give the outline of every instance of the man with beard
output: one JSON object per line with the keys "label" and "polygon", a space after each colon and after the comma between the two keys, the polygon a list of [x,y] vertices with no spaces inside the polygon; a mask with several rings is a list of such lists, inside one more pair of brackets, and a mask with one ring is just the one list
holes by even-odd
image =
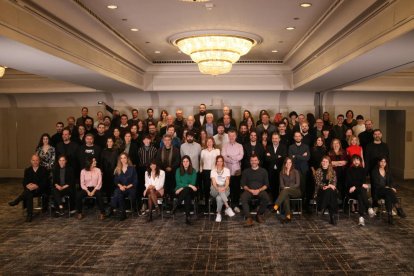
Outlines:
{"label": "man with beard", "polygon": [[300,124],[300,131],[302,135],[302,143],[307,144],[309,148],[313,146],[314,140],[313,136],[309,131],[309,125],[307,121],[305,121]]}
{"label": "man with beard", "polygon": [[108,137],[105,132],[105,126],[103,123],[99,123],[96,129],[97,129],[97,133],[94,140],[95,144],[99,146],[102,150],[103,149],[106,147],[107,137]]}
{"label": "man with beard", "polygon": [[[172,141],[171,142],[174,148],[180,149],[181,145],[181,140],[177,137],[176,137],[175,133],[175,129],[174,125],[169,125],[171,126],[168,126],[166,134],[167,134],[172,137]],[[160,148],[164,147],[163,140],[160,143]]]}
{"label": "man with beard", "polygon": [[195,127],[199,129],[204,125],[206,121],[205,122],[205,117],[207,112],[206,111],[206,105],[204,104],[200,104],[199,109],[199,113],[194,115],[195,123]]}
{"label": "man with beard", "polygon": [[86,161],[87,161],[89,157],[94,157],[97,162],[100,160],[101,148],[98,146],[94,144],[94,137],[91,133],[87,133],[85,137],[85,144],[80,147],[79,160],[79,164],[80,162],[81,169],[85,168]]}
{"label": "man with beard", "polygon": [[93,128],[93,119],[91,118],[86,118],[85,121],[85,126],[84,124],[85,130],[85,134],[88,134],[89,133],[94,135],[95,136],[97,132],[96,133],[96,129]]}
{"label": "man with beard", "polygon": [[160,146],[161,141],[160,137],[157,132],[156,126],[154,124],[150,123],[148,127],[148,136],[150,137],[151,141],[151,145],[158,149]]}
{"label": "man with beard", "polygon": [[283,121],[279,123],[278,127],[278,131],[280,138],[280,143],[282,143],[286,145],[288,147],[292,142],[291,136],[290,133],[287,132],[287,127],[286,125]]}
{"label": "man with beard", "polygon": [[177,130],[177,129],[174,124],[174,117],[171,115],[167,115],[166,120],[166,126],[162,127],[159,132],[159,134],[161,137],[165,135],[166,134],[168,129],[170,126],[174,126],[174,131],[173,136],[176,136],[180,138],[181,140],[180,130]]}
{"label": "man with beard", "polygon": [[250,136],[248,132],[248,128],[246,124],[245,123],[241,123],[239,129],[239,133],[238,133],[236,141],[241,144],[244,145],[249,142],[249,138]]}
{"label": "man with beard", "polygon": [[175,174],[177,169],[180,165],[180,154],[179,149],[172,146],[172,137],[166,133],[163,138],[164,147],[160,148],[157,153],[156,158],[157,163],[161,169],[165,171],[165,182],[164,187],[166,195],[167,195],[173,198],[175,194]]}
{"label": "man with beard", "polygon": [[257,143],[257,135],[256,131],[252,130],[250,133],[249,137],[249,141],[243,145],[243,149],[244,153],[242,164],[242,170],[243,170],[250,167],[250,157],[254,154],[258,157],[259,161],[259,165],[263,166],[265,159],[265,150],[262,144],[263,143]]}
{"label": "man with beard", "polygon": [[373,124],[372,120],[369,120],[369,119],[365,121],[365,131],[361,132],[358,136],[358,137],[360,141],[360,145],[365,153],[367,145],[374,141],[373,130]]}
{"label": "man with beard", "polygon": [[198,173],[200,170],[199,162],[200,158],[201,150],[201,145],[198,143],[194,141],[194,135],[195,134],[190,131],[186,133],[186,142],[182,144],[180,148],[180,152],[181,156],[183,156],[188,155],[191,160],[192,166]]}
{"label": "man with beard", "polygon": [[79,179],[80,168],[79,167],[79,156],[78,158],[79,150],[79,145],[76,143],[71,141],[71,134],[69,129],[65,128],[62,132],[62,142],[58,143],[56,147],[56,156],[58,157],[62,155],[65,155],[67,160],[67,166],[71,167],[74,171],[75,175],[75,179]]}
{"label": "man with beard", "polygon": [[131,112],[132,118],[127,121],[127,123],[129,126],[130,128],[133,125],[138,125],[138,122],[141,120],[137,117],[139,116],[139,112],[138,109],[133,108]]}
{"label": "man with beard", "polygon": [[148,108],[146,112],[147,113],[147,117],[144,121],[145,126],[147,130],[149,129],[149,125],[152,124],[155,126],[157,125],[157,120],[152,116],[154,116],[154,112],[152,108]]}
{"label": "man with beard", "polygon": [[61,142],[62,142],[62,132],[64,128],[64,126],[63,122],[57,122],[56,125],[56,133],[51,137],[51,141],[50,142],[51,146],[55,147],[56,149],[56,145]]}
{"label": "man with beard", "polygon": [[220,149],[221,152],[223,145],[225,145],[229,140],[228,135],[224,130],[224,126],[223,124],[219,124],[217,127],[217,134],[213,136],[215,143],[216,148]]}
{"label": "man with beard", "polygon": [[88,118],[92,119],[93,122],[93,119],[92,118],[88,116],[88,108],[86,107],[82,107],[81,112],[81,117],[79,117],[76,121],[76,126],[83,125],[85,125],[85,120]]}

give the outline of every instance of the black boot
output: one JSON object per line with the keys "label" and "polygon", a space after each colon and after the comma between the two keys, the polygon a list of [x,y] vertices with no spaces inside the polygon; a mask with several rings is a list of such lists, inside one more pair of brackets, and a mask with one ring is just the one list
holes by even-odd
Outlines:
{"label": "black boot", "polygon": [[32,220],[32,214],[27,214],[26,221],[27,222],[31,222]]}
{"label": "black boot", "polygon": [[23,198],[22,195],[19,195],[15,200],[8,202],[9,206],[14,206],[18,205],[20,201],[22,201]]}
{"label": "black boot", "polygon": [[394,225],[394,221],[393,217],[392,212],[388,212],[388,224],[393,225]]}
{"label": "black boot", "polygon": [[395,208],[397,209],[397,213],[400,218],[406,218],[406,215],[402,208],[401,207],[399,208]]}
{"label": "black boot", "polygon": [[336,225],[336,221],[334,215],[335,214],[331,211],[329,211],[330,222],[329,223],[333,225]]}
{"label": "black boot", "polygon": [[178,205],[174,200],[173,205],[173,207],[171,213],[173,215],[174,215],[178,207]]}
{"label": "black boot", "polygon": [[126,211],[124,210],[122,211],[121,212],[119,220],[121,221],[123,221],[127,218],[126,214]]}
{"label": "black boot", "polygon": [[105,216],[108,217],[112,216],[113,212],[113,210],[111,206],[109,206],[105,211]]}
{"label": "black boot", "polygon": [[153,220],[152,213],[152,209],[149,213],[148,217],[147,218],[147,222],[152,222]]}

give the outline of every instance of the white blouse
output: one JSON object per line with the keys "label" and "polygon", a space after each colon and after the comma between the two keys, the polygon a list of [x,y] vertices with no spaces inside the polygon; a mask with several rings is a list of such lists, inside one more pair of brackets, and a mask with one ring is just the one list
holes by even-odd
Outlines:
{"label": "white blouse", "polygon": [[200,160],[200,171],[207,170],[211,170],[215,168],[216,157],[221,154],[219,149],[214,149],[210,151],[208,149],[204,149],[201,151]]}
{"label": "white blouse", "polygon": [[151,175],[149,177],[147,172],[145,172],[145,187],[147,188],[151,185],[153,185],[157,191],[163,189],[165,180],[165,174],[164,170],[160,170],[158,177],[152,178]]}

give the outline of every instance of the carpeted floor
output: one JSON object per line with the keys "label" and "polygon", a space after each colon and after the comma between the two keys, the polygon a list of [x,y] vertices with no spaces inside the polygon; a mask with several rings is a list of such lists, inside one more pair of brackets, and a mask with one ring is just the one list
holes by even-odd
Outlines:
{"label": "carpeted floor", "polygon": [[401,183],[399,195],[403,198],[403,206],[409,218],[403,219],[396,218],[394,227],[387,225],[384,218],[367,219],[365,228],[357,226],[357,215],[352,215],[350,220],[345,214],[340,214],[340,220],[337,226],[332,226],[327,223],[327,217],[313,215],[295,216],[292,223],[282,225],[273,214],[269,214],[266,223],[249,228],[243,227],[243,220],[240,214],[230,220],[226,218],[220,223],[210,222],[206,216],[199,216],[191,226],[184,225],[184,216],[178,215],[175,220],[171,218],[157,219],[151,224],[146,223],[144,217],[130,218],[122,222],[112,219],[98,221],[94,210],[88,210],[86,218],[80,221],[73,217],[50,218],[46,213],[35,217],[32,223],[25,223],[21,207],[8,207],[7,202],[15,197],[22,190],[19,180],[0,180],[0,275],[57,274],[164,275],[324,275],[414,275],[414,182]]}

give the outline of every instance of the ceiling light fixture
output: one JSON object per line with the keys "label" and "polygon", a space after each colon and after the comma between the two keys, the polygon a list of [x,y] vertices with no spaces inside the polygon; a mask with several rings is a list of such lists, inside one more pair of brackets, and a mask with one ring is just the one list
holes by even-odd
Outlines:
{"label": "ceiling light fixture", "polygon": [[130,30],[134,32],[138,32],[140,30],[137,28],[131,28]]}
{"label": "ceiling light fixture", "polygon": [[300,6],[304,8],[307,8],[312,6],[312,4],[310,3],[301,3]]}
{"label": "ceiling light fixture", "polygon": [[295,30],[295,27],[286,27],[286,30]]}
{"label": "ceiling light fixture", "polygon": [[156,54],[160,54],[161,52],[157,50],[153,52]]}
{"label": "ceiling light fixture", "polygon": [[0,77],[1,79],[4,75],[7,67],[5,66],[0,66]]}
{"label": "ceiling light fixture", "polygon": [[107,8],[110,9],[116,9],[119,7],[116,5],[110,4],[112,5],[108,5]]}
{"label": "ceiling light fixture", "polygon": [[272,53],[277,53],[279,51],[277,50],[272,50]]}
{"label": "ceiling light fixture", "polygon": [[190,56],[193,61],[196,62],[201,73],[213,75],[225,74],[231,71],[232,65],[238,61],[240,57],[246,54],[257,44],[261,43],[262,39],[256,35],[248,33],[234,31],[212,30],[206,31],[198,31],[178,34],[169,38],[170,43],[178,47],[180,51]]}

